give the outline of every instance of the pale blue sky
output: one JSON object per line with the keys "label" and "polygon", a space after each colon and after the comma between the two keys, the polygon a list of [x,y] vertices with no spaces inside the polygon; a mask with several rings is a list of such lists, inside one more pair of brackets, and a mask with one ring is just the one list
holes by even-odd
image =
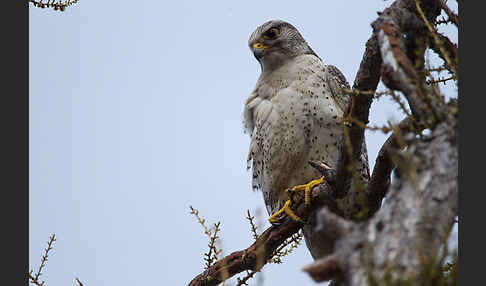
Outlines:
{"label": "pale blue sky", "polygon": [[[207,251],[207,239],[195,218],[188,212],[192,204],[209,223],[221,221],[222,246],[226,254],[247,247],[252,241],[245,210],[260,211],[262,228],[268,225],[261,194],[252,192],[246,162],[249,139],[243,132],[241,120],[244,101],[254,87],[260,68],[247,47],[248,37],[257,26],[271,19],[282,19],[293,23],[325,62],[338,66],[352,84],[364,50],[364,44],[371,34],[370,24],[376,17],[376,12],[391,4],[391,1],[322,1],[318,2],[287,1],[82,1],[61,13],[46,9],[30,8],[30,239],[30,268],[36,268],[50,234],[55,233],[57,239],[43,277],[49,285],[73,285],[76,276],[87,285],[185,285],[203,269],[203,253]],[[283,265],[265,265],[263,276],[264,285],[314,285],[301,268],[313,260],[303,246],[286,258]],[[372,104],[371,124],[381,124],[390,119],[398,120],[403,117],[388,99],[384,98]],[[386,135],[368,132],[367,139],[371,167]],[[256,279],[249,284],[256,285]]]}

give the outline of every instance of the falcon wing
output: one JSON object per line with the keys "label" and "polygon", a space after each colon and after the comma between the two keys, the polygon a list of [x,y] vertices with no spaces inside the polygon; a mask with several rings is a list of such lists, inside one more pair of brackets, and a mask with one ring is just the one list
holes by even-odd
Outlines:
{"label": "falcon wing", "polygon": [[[345,77],[338,68],[332,65],[326,65],[327,70],[329,74],[328,81],[332,92],[332,96],[336,103],[340,106],[344,113],[346,113],[349,107],[351,101],[351,97],[347,94],[343,92],[343,88],[350,89],[350,86]],[[359,159],[358,170],[362,175],[362,180],[368,181],[370,176],[369,171],[368,158],[367,151],[366,142],[367,141],[363,140],[361,151],[361,155]]]}
{"label": "falcon wing", "polygon": [[350,103],[351,99],[349,95],[344,93],[342,89],[345,88],[350,89],[350,86],[345,77],[338,68],[332,65],[325,65],[328,72],[328,76],[327,81],[330,87],[332,92],[332,96],[336,103],[341,109],[345,113],[346,113]]}

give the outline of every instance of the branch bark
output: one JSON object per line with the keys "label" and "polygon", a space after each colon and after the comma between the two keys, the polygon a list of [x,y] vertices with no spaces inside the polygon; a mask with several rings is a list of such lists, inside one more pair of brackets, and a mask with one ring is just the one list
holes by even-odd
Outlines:
{"label": "branch bark", "polygon": [[[361,63],[353,84],[353,90],[358,92],[351,94],[351,103],[344,120],[344,132],[349,140],[342,142],[336,170],[337,178],[332,196],[337,199],[343,198],[346,194],[350,187],[353,176],[354,167],[359,158],[364,138],[364,129],[355,122],[361,122],[366,125],[369,121],[369,112],[373,98],[373,95],[378,85],[380,78],[380,68],[382,60],[379,51],[377,38],[375,34],[366,42],[366,48]],[[362,185],[362,182],[357,182],[358,185]]]}
{"label": "branch bark", "polygon": [[391,136],[387,139],[381,148],[376,159],[371,178],[366,188],[367,198],[367,205],[369,208],[370,216],[378,211],[384,198],[388,192],[391,181],[391,174],[396,166],[393,157],[398,152],[404,148],[406,144],[404,140],[408,133],[414,131],[414,132],[421,131],[420,127],[414,125],[413,117],[407,117],[394,128],[395,130]]}

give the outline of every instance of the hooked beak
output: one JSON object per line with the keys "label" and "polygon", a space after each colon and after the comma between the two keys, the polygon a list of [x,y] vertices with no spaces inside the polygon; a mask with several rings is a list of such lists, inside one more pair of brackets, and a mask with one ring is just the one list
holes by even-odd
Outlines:
{"label": "hooked beak", "polygon": [[270,46],[265,46],[264,44],[257,42],[252,45],[252,50],[255,57],[258,61],[264,56],[265,50]]}

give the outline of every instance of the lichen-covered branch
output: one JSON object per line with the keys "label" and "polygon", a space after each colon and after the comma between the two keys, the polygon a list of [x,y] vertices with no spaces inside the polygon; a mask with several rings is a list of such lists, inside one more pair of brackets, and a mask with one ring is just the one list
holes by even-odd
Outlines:
{"label": "lichen-covered branch", "polygon": [[[373,277],[378,280],[382,279],[387,272],[395,282],[412,278],[417,279],[413,285],[430,285],[419,279],[427,279],[426,275],[422,275],[424,259],[434,261],[439,255],[441,247],[447,239],[458,211],[457,164],[458,155],[455,128],[451,128],[450,122],[442,122],[434,130],[427,141],[417,139],[409,145],[409,152],[407,158],[416,168],[416,172],[420,174],[417,182],[411,182],[403,172],[411,171],[406,166],[402,166],[400,176],[394,180],[385,204],[369,221],[352,225],[349,232],[337,241],[332,255],[321,259],[304,269],[317,281],[326,281],[334,278],[334,285],[372,285],[369,280]],[[342,223],[340,218],[335,216],[325,209],[318,213],[318,217],[325,221],[320,228],[335,228],[334,224]],[[329,269],[333,269],[332,275],[324,275],[321,273],[329,273]]]}

